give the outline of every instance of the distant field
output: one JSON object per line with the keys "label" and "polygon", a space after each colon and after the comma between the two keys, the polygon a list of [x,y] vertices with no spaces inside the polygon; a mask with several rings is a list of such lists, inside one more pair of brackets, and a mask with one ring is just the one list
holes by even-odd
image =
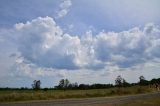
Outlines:
{"label": "distant field", "polygon": [[128,87],[119,89],[119,88],[101,89],[82,90],[65,90],[67,91],[61,90],[49,90],[45,91],[41,90],[37,91],[31,90],[13,90],[15,91],[7,90],[1,90],[0,93],[0,102],[10,102],[21,101],[38,100],[52,100],[57,99],[74,98],[79,98],[96,97],[110,96],[123,95],[128,95],[144,93],[154,92],[155,91],[147,86],[139,87],[141,86],[134,86],[132,87]]}

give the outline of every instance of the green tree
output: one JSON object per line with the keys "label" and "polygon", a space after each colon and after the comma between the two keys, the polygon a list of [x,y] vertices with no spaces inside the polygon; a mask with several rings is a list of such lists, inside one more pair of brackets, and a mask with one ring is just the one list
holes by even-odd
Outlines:
{"label": "green tree", "polygon": [[123,81],[123,87],[127,87],[130,86],[130,82],[129,84],[124,78]]}
{"label": "green tree", "polygon": [[34,90],[38,90],[42,87],[40,87],[41,85],[41,81],[39,80],[34,80],[32,86],[32,87]]}
{"label": "green tree", "polygon": [[146,80],[144,76],[140,76],[139,78],[140,82],[139,80],[139,85],[148,85],[149,83],[150,82]]}
{"label": "green tree", "polygon": [[67,79],[61,79],[59,82],[58,88],[60,89],[64,89],[64,90],[68,88],[70,84],[69,80]]}
{"label": "green tree", "polygon": [[115,81],[115,85],[119,87],[122,87],[123,86],[123,82],[124,80],[120,75],[118,76],[117,77]]}

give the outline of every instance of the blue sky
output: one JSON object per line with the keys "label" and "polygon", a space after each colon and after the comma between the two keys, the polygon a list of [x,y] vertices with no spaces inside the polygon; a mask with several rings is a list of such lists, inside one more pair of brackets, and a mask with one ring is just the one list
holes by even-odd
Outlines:
{"label": "blue sky", "polygon": [[80,83],[113,83],[116,76],[120,75],[130,82],[137,82],[139,76],[143,75],[148,79],[160,77],[159,67],[160,69],[160,56],[159,52],[160,48],[160,13],[159,15],[160,7],[160,1],[158,0],[102,0],[26,0],[28,1],[21,0],[1,0],[0,3],[0,68],[1,66],[0,72],[2,73],[0,76],[0,87],[18,87],[25,86],[29,87],[34,79],[38,79],[42,80],[42,87],[51,87],[58,83],[61,78],[67,78],[72,81]]}

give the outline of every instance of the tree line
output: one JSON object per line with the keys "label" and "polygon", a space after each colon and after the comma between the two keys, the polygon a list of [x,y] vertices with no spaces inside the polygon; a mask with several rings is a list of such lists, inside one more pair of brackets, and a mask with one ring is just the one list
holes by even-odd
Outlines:
{"label": "tree line", "polygon": [[160,86],[160,78],[155,79],[155,78],[151,80],[150,81],[146,80],[144,76],[140,76],[139,79],[140,80],[136,83],[130,83],[128,82],[123,78],[119,75],[115,80],[115,84],[114,85],[112,84],[90,84],[92,85],[86,84],[81,84],[77,85],[79,84],[75,82],[76,83],[69,83],[71,82],[67,79],[62,79],[60,80],[58,85],[54,87],[54,89],[61,90],[77,89],[83,90],[84,89],[102,89],[106,88],[119,87],[119,88],[122,87],[129,87],[137,85],[143,86],[150,85],[155,85],[153,86],[158,87],[159,84]]}
{"label": "tree line", "polygon": [[[67,79],[62,79],[60,80],[58,85],[57,85],[52,88],[41,88],[41,81],[39,80],[34,80],[32,86],[31,84],[32,88],[32,89],[37,90],[41,90],[39,89],[45,90],[45,91],[50,89],[59,90],[74,90],[78,89],[82,90],[91,89],[102,89],[116,87],[129,87],[137,85],[144,86],[149,85],[153,85],[157,88],[160,84],[160,78],[155,78],[151,80],[146,80],[144,76],[140,76],[139,79],[140,80],[136,83],[131,83],[127,82],[124,78],[123,79],[121,75],[117,76],[115,80],[115,84],[98,84],[100,83],[94,84],[78,84],[77,82],[73,83],[72,83]],[[6,87],[8,88],[0,88],[0,90],[30,90],[31,88],[24,87],[18,88],[10,88]]]}

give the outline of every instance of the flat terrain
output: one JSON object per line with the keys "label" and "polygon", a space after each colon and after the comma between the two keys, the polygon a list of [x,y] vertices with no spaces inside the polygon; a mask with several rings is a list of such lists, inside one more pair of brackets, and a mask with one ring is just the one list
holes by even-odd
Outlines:
{"label": "flat terrain", "polygon": [[155,90],[150,88],[147,86],[139,87],[141,86],[133,86],[131,87],[127,87],[119,89],[119,88],[102,89],[98,89],[80,90],[65,90],[67,91],[61,90],[46,90],[48,91],[40,90],[37,91],[33,90],[0,90],[0,103],[13,102],[25,101],[40,100],[51,100],[75,98],[87,98],[100,97],[104,97],[121,96],[129,95],[142,94],[155,92]]}
{"label": "flat terrain", "polygon": [[[0,106],[143,106],[143,104],[146,106],[160,106],[160,101],[159,103],[160,97],[160,93],[151,93],[149,94],[142,94],[126,96],[122,96],[108,97],[102,97],[92,98],[76,99],[66,99],[54,100],[38,101],[26,102],[10,103],[0,103]],[[147,105],[147,101],[149,101],[148,103]],[[146,103],[145,105],[144,103],[145,101]],[[157,103],[154,103],[155,102]]]}

